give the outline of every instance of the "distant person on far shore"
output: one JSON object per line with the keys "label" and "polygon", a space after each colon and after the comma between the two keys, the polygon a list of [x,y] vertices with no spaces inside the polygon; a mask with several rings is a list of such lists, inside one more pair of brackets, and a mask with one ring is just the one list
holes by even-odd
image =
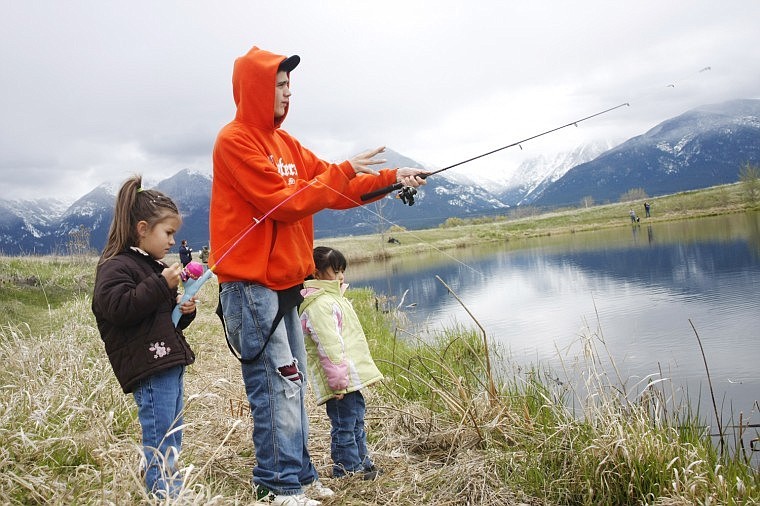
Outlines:
{"label": "distant person on far shore", "polygon": [[640,220],[633,209],[630,209],[629,213],[630,217],[632,223],[636,223]]}
{"label": "distant person on far shore", "polygon": [[184,268],[192,261],[192,249],[188,245],[186,240],[182,240],[181,245],[179,251],[180,260]]}
{"label": "distant person on far shore", "polygon": [[208,267],[208,261],[210,253],[208,245],[204,245],[200,253],[200,259],[203,264],[204,268],[204,272]]}
{"label": "distant person on far shore", "polygon": [[648,202],[644,202],[645,216],[647,218],[651,217],[650,216],[650,205]]}

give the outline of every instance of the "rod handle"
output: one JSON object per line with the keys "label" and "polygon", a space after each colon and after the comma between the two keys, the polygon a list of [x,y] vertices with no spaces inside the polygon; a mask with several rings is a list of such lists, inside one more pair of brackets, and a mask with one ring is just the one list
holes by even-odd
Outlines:
{"label": "rod handle", "polygon": [[400,183],[394,183],[394,184],[373,191],[362,195],[360,197],[362,201],[365,201],[373,199],[378,196],[387,194],[395,190],[401,189],[403,185]]}

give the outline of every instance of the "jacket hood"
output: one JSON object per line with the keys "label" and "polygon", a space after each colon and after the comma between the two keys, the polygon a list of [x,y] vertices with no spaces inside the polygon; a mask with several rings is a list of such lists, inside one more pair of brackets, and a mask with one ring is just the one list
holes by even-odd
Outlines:
{"label": "jacket hood", "polygon": [[301,312],[307,308],[318,296],[325,292],[334,294],[337,296],[342,296],[348,287],[348,284],[342,283],[338,280],[322,280],[312,279],[304,281],[304,287],[301,291],[301,295],[305,298],[300,307]]}
{"label": "jacket hood", "polygon": [[279,127],[287,116],[288,110],[286,108],[285,114],[275,122],[274,115],[275,87],[275,81],[279,65],[287,57],[266,51],[254,46],[248,53],[236,59],[234,64],[232,78],[234,100],[237,108],[236,119],[244,123],[249,124],[261,129],[272,130]]}

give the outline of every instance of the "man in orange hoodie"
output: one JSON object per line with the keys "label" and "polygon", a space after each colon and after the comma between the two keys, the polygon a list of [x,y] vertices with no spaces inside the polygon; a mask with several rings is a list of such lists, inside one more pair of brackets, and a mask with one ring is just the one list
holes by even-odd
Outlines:
{"label": "man in orange hoodie", "polygon": [[307,497],[306,493],[324,498],[333,492],[321,485],[307,449],[308,419],[304,404],[306,353],[297,309],[302,281],[313,272],[313,214],[324,209],[346,209],[359,205],[361,195],[398,182],[413,188],[425,183],[422,170],[410,168],[374,170],[371,166],[385,161],[373,158],[385,148],[371,150],[338,164],[324,162],[280,127],[287,115],[290,103],[290,72],[301,62],[298,56],[285,57],[255,47],[235,61],[233,72],[233,94],[237,109],[235,119],[220,130],[213,152],[213,178],[210,215],[211,264],[220,282],[220,302],[228,343],[241,362],[243,377],[254,422],[253,437],[256,456],[253,478],[257,499],[288,506],[319,505],[318,501]]}

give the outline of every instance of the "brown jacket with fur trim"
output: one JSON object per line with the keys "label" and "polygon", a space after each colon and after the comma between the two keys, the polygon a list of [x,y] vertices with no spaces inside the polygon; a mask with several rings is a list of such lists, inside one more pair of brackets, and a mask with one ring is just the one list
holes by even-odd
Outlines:
{"label": "brown jacket with fur trim", "polygon": [[170,314],[176,304],[177,290],[171,290],[161,274],[166,265],[143,253],[129,249],[99,265],[97,270],[92,305],[92,309],[113,370],[124,392],[131,393],[138,381],[162,370],[178,365],[188,365],[194,363],[195,357],[182,332],[195,318],[195,313],[182,316],[175,328]]}

